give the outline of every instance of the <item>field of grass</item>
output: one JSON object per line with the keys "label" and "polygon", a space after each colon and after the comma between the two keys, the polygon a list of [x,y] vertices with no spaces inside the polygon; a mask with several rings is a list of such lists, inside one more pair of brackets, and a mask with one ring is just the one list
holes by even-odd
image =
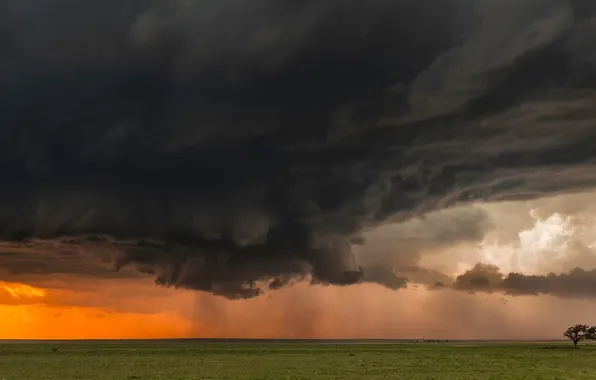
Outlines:
{"label": "field of grass", "polygon": [[293,379],[297,380],[326,379],[348,380],[353,379],[478,379],[596,379],[596,346],[587,346],[574,350],[569,344],[557,343],[504,344],[467,342],[410,344],[282,343],[231,343],[147,342],[16,343],[0,344],[0,380],[33,379],[100,379],[104,380],[155,379],[181,380],[186,379],[249,379],[274,380]]}

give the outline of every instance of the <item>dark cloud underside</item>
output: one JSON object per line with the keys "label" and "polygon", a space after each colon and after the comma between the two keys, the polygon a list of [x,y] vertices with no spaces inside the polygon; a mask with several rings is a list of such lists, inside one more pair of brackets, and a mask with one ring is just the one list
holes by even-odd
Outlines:
{"label": "dark cloud underside", "polygon": [[524,199],[591,188],[596,184],[596,9],[589,0],[556,0],[334,1],[220,0],[172,2],[134,1],[9,0],[0,3],[0,235],[4,241],[23,241],[34,237],[50,240],[86,236],[108,237],[117,251],[116,267],[131,266],[155,275],[161,284],[205,290],[231,297],[249,297],[261,293],[257,283],[268,282],[273,289],[311,274],[316,282],[346,284],[367,280],[400,287],[399,276],[387,282],[385,270],[362,270],[351,249],[363,229],[391,221],[403,221],[427,212],[467,202]]}
{"label": "dark cloud underside", "polygon": [[561,297],[576,297],[591,298],[596,297],[596,269],[586,270],[579,268],[574,269],[567,273],[557,274],[553,273],[546,275],[526,275],[519,273],[510,273],[506,275],[501,272],[497,266],[478,264],[472,269],[457,277],[453,287],[458,290],[489,292],[503,292],[512,295],[534,295],[543,294]]}

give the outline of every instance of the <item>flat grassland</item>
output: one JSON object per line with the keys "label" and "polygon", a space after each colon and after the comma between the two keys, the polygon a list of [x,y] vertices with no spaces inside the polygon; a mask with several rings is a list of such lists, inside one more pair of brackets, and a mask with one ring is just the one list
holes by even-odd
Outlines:
{"label": "flat grassland", "polygon": [[0,380],[33,379],[54,379],[59,380],[82,379],[122,380],[135,379],[166,379],[171,380],[194,379],[259,379],[263,380],[294,379],[298,380],[325,379],[349,380],[354,379],[478,379],[596,379],[596,346],[585,345],[576,350],[568,343],[491,343],[465,342],[412,344],[400,343],[336,343],[290,342],[272,343],[254,342],[240,343],[164,341],[143,342],[90,342],[8,343],[0,344]]}

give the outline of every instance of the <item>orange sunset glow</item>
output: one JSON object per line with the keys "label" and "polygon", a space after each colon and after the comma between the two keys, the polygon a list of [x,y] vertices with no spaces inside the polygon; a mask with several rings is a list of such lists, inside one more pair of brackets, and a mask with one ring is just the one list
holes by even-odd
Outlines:
{"label": "orange sunset glow", "polygon": [[1,288],[13,297],[17,299],[26,298],[42,298],[46,296],[46,291],[42,289],[36,288],[28,285],[22,284],[10,284],[6,283],[8,284],[3,284]]}
{"label": "orange sunset glow", "polygon": [[[557,337],[561,325],[582,316],[588,317],[596,311],[596,306],[584,307],[572,316],[562,311],[579,307],[583,302],[575,300],[563,300],[550,297],[504,297],[500,295],[473,295],[457,292],[435,292],[416,287],[396,292],[373,284],[348,287],[324,287],[301,284],[250,300],[231,301],[205,293],[161,288],[148,281],[140,280],[126,284],[131,293],[123,294],[119,287],[98,281],[96,288],[77,291],[70,289],[43,289],[23,284],[3,284],[4,293],[13,297],[7,289],[35,289],[34,294],[46,294],[42,297],[20,298],[18,303],[0,305],[0,336],[4,339],[89,339],[224,338],[415,338],[432,336],[439,338],[474,338],[480,335],[490,338],[532,338]],[[539,318],[546,313],[550,313],[548,318]]]}
{"label": "orange sunset glow", "polygon": [[[48,290],[20,283],[1,283],[0,288],[0,295],[3,303],[0,307],[0,338],[5,339],[121,339],[144,338],[177,338],[189,336],[192,332],[190,322],[174,315],[163,312],[145,312],[121,311],[109,305],[103,307],[74,305],[68,300],[73,297],[73,292],[68,290]],[[12,299],[6,299],[6,295]]]}
{"label": "orange sunset glow", "polygon": [[0,335],[5,339],[122,339],[145,338],[173,338],[186,337],[190,330],[188,322],[165,314],[140,315],[133,313],[119,313],[111,312],[98,308],[58,307],[43,305],[28,305],[26,306],[0,306],[0,317],[3,322],[0,328]]}

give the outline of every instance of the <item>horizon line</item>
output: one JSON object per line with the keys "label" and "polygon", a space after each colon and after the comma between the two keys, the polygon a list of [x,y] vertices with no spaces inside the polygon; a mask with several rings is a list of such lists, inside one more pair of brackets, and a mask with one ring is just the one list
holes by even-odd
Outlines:
{"label": "horizon line", "polygon": [[377,342],[382,343],[414,343],[418,342],[439,343],[464,342],[538,342],[566,342],[566,339],[556,338],[525,339],[521,338],[479,338],[473,339],[451,338],[88,338],[69,339],[71,338],[47,339],[42,338],[40,339],[0,339],[0,344],[21,343],[51,343],[100,342],[206,342],[204,343],[212,342],[235,342],[239,343],[246,342],[252,342],[273,343],[277,342],[300,343],[323,343],[328,342],[333,343],[350,342],[373,343]]}

